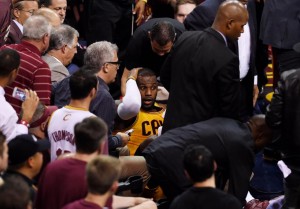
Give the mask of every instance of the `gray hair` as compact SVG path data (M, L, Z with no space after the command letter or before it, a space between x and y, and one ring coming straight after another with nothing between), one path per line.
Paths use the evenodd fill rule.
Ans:
M115 50L117 53L118 49L117 45L106 41L99 41L101 42L96 42L90 45L86 50L84 57L84 65L89 66L93 68L100 69L106 62L110 62L113 60Z
M53 29L52 28L51 34L49 46L48 51L53 50L53 49L56 50L60 49L65 45L66 45L70 48L74 47L75 42L74 38L77 37L79 37L79 34L77 30L70 26L63 24Z
M50 35L52 27L48 20L44 17L39 15L35 15L30 17L25 21L25 22L23 26L23 37L27 39L39 40L42 39L45 34L46 34Z

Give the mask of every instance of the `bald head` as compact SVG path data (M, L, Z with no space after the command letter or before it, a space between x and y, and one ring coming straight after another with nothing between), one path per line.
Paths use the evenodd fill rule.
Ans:
M248 14L247 10L244 5L240 2L236 0L227 0L220 5L218 10L213 24L212 27L213 28L221 33L228 38L233 40L237 40L241 33L245 32L244 31L243 27L245 26L248 21Z
M52 10L48 8L41 8L37 10L34 14L35 15L40 15L45 17L53 27L56 27L60 25L61 23L59 15Z
M254 142L255 148L256 152L257 151L261 150L265 146L271 142L272 138L272 131L268 126L266 123L265 119L265 115L261 115L263 114L259 115L256 115L250 118L250 119L247 123L248 126L251 130Z

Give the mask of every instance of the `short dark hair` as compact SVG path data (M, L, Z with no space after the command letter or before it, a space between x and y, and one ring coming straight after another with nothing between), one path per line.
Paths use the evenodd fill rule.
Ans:
M86 67L83 67L80 69L72 75L70 77L69 83L70 89L71 99L83 99L87 97L93 88L97 88L98 83L97 78L93 71Z
M86 176L87 180L88 190L90 193L95 194L101 195L106 193L108 191L115 181L118 181L120 175L121 169L121 165L119 159L118 159L114 157L102 155L97 157L88 163L86 169Z
M5 77L9 75L12 71L19 68L20 62L20 56L18 52L12 49L4 49L0 51L0 77Z
M3 185L0 186L0 201L1 209L12 209L10 208L17 209L22 209L27 208L27 207L30 202L30 189L27 183L18 176L14 175L6 178Z
M98 150L99 150L100 144L102 140L106 137L107 133L107 126L105 122L101 119L97 117L90 117L85 119L81 122L76 124L74 129L75 135L75 141L77 152L86 154L90 154Z
M170 41L174 42L173 41L175 40L176 34L174 26L170 22L166 21L157 21L153 26L150 31L150 37L152 41L156 41L160 46L164 46L165 45Z
M190 145L185 149L184 154L184 158L183 162L185 170L186 170L190 177L192 181L197 182L201 182L209 178L213 175L214 171L214 160L211 152L205 147L200 145L196 146L194 145Z
M136 81L139 86L139 77L152 77L152 76L154 77L155 76L156 78L156 74L151 69L147 68L143 68L139 70L138 73Z

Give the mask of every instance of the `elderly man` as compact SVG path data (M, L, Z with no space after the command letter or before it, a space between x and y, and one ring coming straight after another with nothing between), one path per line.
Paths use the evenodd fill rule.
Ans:
M78 35L79 37L78 31L73 28L67 25L61 25L54 29L51 34L49 47L47 54L41 58L48 64L51 71L51 83L54 84L60 81L69 75L69 71L65 66L70 64L74 56L77 51Z
M40 15L45 17L50 23L53 27L57 27L57 26L61 25L61 23L59 15L52 10L47 8L41 8L37 10L34 14L35 15Z
M44 17L40 16L32 16L28 18L24 24L23 38L21 44L7 45L2 47L1 49L9 48L14 49L20 54L21 60L20 67L15 80L12 84L8 85L6 89L6 97L8 102L13 106L17 113L19 113L21 109L22 102L16 98L12 97L13 89L15 87L19 87L25 89L30 89L35 91L40 99L44 104L48 105L50 104L51 84L51 79L50 81L51 73L48 64L41 59L41 54L45 52L49 45L50 34L52 27L48 21Z
M26 20L31 16L32 16L34 12L38 9L38 1L36 0L15 0L17 1L13 1L13 8L12 12L13 18L10 25L10 31L7 39L6 44L20 43L21 41L22 36L23 32L23 25Z
M41 6L44 7L48 8L54 11L59 15L62 24L64 22L66 14L67 5L67 1L65 0L42 0L41 2Z

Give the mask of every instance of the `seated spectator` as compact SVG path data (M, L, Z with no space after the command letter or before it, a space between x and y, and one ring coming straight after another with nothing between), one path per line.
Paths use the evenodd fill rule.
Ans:
M158 89L158 84L155 73L151 70L146 68L139 69L132 69L126 83L126 93L122 101L117 110L119 118L116 120L116 124L115 126L118 131L125 132L131 129L133 130L130 137L130 140L127 145L130 151L130 155L134 155L139 145L147 138L154 135L158 135L158 129L163 123L163 115L166 109L155 103L156 98Z
M17 176L11 176L6 179L3 185L0 185L0 203L1 209L32 209L32 202L30 198L30 189L28 185L23 181L21 177Z
M20 61L20 55L15 50L9 49L5 49L0 51L0 104L1 108L0 115L0 129L5 136L7 141L9 141L17 135L20 134L24 134L28 133L28 127L38 103L39 99L36 92L29 90L25 90L26 94L26 98L22 105L22 110L24 113L19 121L18 116L16 112L13 108L6 100L4 96L5 94L4 87L12 83L15 79L17 75L19 69Z
M184 208L195 209L208 209L206 208L214 209L218 209L221 207L224 209L241 209L242 207L241 203L239 202L237 198L218 189L216 189L214 172L216 171L217 166L213 158L212 154L206 147L202 146L189 146L184 152L183 161L183 165L187 175L189 179L193 182L193 186L188 189L183 193L176 198L172 203L170 209L180 209Z
M12 12L13 20L11 21L9 34L6 41L6 44L11 44L20 43L23 35L23 25L26 20L31 16L33 15L36 10L38 10L38 0L14 0L13 3L13 7Z
M19 87L25 89L30 89L36 91L37 94L42 102L46 105L50 105L51 87L51 72L49 68L48 64L41 59L41 54L45 52L49 46L50 34L52 27L48 21L43 16L39 16L33 15L27 19L23 26L24 28L22 42L19 44L4 45L0 50L8 48L16 50L20 55L21 58L20 67L17 73L15 80L9 85L5 88L7 101L11 104L18 114L20 113L22 102L17 99L12 97L13 89L15 87Z
M92 207L93 208L104 208L108 199L112 198L112 197L117 190L118 186L118 181L121 171L121 165L119 160L115 158L107 156L99 156L94 158L94 159L87 163L86 168L85 177L86 175L86 181L88 189L88 195L83 199L78 200L65 206L64 209L74 209L79 208L83 209Z
M66 14L67 4L67 0L41 0L41 2L40 3L42 8L44 7L48 8L52 10L58 14L60 18L61 24L64 23L65 18Z
M36 194L36 188L33 181L34 177L39 173L43 162L42 151L50 149L50 144L48 140L37 140L31 135L27 134L23 134L17 136L8 143L9 151L9 163L8 168L6 172L3 177L5 182L9 176L19 176L30 188L30 193L31 201L34 202Z
M107 132L107 127L104 121L96 117L85 118L81 123L76 124L74 133L75 133L76 152L62 159L51 162L46 168L41 177L39 184L39 188L37 196L36 209L46 209L61 208L67 204L85 197L88 193L88 187L85 178L85 170L86 164L99 155L102 151ZM111 208L113 203L113 205L122 206L114 208L124 208L135 205L133 203L138 204L147 200L144 198L120 197L115 195L112 197L108 197L108 201L106 201L105 207ZM121 169L127 169L132 166L124 164Z
M179 22L184 23L184 21L188 14L190 14L196 6L196 2L193 0L177 0L176 3L174 11L174 18L179 21Z
M70 64L74 56L77 51L77 46L79 34L75 29L67 25L62 25L53 29L51 33L50 41L48 50L46 54L42 58L49 66L51 73L51 81L52 85L60 81L69 75L69 71L65 66Z

